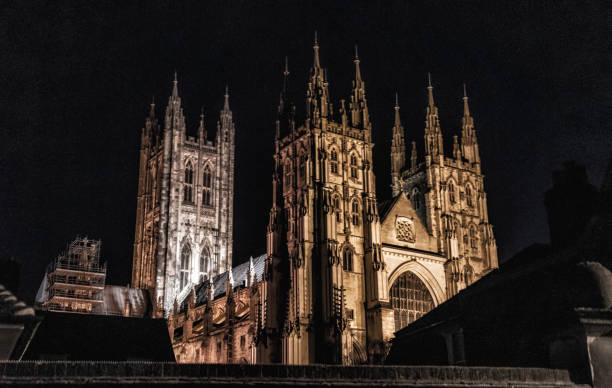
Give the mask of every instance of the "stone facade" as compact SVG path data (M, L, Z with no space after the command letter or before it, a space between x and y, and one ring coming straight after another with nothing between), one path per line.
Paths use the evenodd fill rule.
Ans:
M186 295L192 287L203 279L225 271L232 266L233 199L234 189L234 141L235 131L227 89L214 141L208 139L203 113L201 113L197 139L187 135L184 115L178 91L178 83L175 75L172 91L165 113L165 125L162 129L155 115L155 105L151 103L151 111L146 120L141 137L140 163L132 278L133 286L149 290L157 306L158 314L169 311L177 297Z
M428 249L444 257L447 298L452 296L493 269L498 268L497 249L492 227L488 219L487 201L476 133L473 118L470 114L467 94L464 87L461 143L458 142L458 136L453 136L453 146L452 157L445 155L443 148L443 139L438 116L438 109L434 102L433 88L429 76L428 95L428 103L426 111L424 140L425 154L424 160L420 161L417 156L416 142L412 142L409 167L405 167L406 160L403 129L400 120L398 103L395 107L395 124L393 128L393 143L391 149L391 172L393 195L404 192L411 201L421 223L436 243Z
M205 297L207 288L199 285L187 307L177 306L170 320L177 360L181 362L234 362L304 364L323 363L346 364L378 363L383 360L394 332L414 321L497 266L496 247L488 217L476 137L466 98L461 150L456 141L452 158L443 156L442 137L430 85L425 130L425 162L418 163L414 142L409 167L405 168L404 135L396 103L392 150L393 199L379 203L376 194L372 153L374 145L364 82L357 53L354 60L354 80L348 102L342 99L335 112L329 93L329 81L321 64L318 44L315 40L313 66L307 86L305 121L298 121L295 108L288 98L289 71L286 66L277 117L272 188L273 195L267 231L267 253L261 278L242 289L227 285L228 295ZM250 352L238 347L235 333L244 333ZM196 325L208 325L205 331L194 334ZM240 320L240 311L250 312Z

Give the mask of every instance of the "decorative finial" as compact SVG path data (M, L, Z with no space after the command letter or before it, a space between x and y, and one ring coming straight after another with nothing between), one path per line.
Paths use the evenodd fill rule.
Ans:
M318 46L318 41L317 30L315 30L314 33L314 45L317 46Z
M285 56L285 66L284 73L282 73L286 76L288 76L290 74L288 66L288 58L289 57Z
M428 73L428 87L432 87L431 77L431 73L429 71Z
M355 44L355 60L359 60L358 51L358 46L359 45Z
M226 98L229 97L229 89L228 84L226 84L225 89L225 95L224 95Z
M177 77L177 72L175 68L174 74L174 78L173 82L176 83L178 82Z
M395 94L395 106L399 108L398 95L397 91Z
M203 105L201 108L200 118L203 122L204 118L204 112Z
M467 98L466 84L464 82L463 84L463 89L464 97Z

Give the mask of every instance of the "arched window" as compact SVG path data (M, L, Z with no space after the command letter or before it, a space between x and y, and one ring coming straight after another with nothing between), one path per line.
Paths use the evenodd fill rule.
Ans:
M338 155L336 150L334 149L332 149L330 153L330 164L331 172L335 174L338 174Z
M420 191L417 187L412 188L411 200L414 206L415 210L421 210L423 203Z
M455 191L455 187L452 181L449 181L448 186L449 199L451 203L455 203L456 202Z
M471 186L467 184L465 192L466 198L466 202L469 207L473 207L472 194Z
M182 290L189 282L190 269L191 261L191 248L189 244L185 244L182 249L180 259L180 268L179 272L180 282L180 289Z
M299 160L299 177L302 182L306 183L307 179L306 175L307 167L307 156L304 152L300 155Z
M185 169L184 190L184 202L191 203L193 202L193 168L190 162L189 161Z
M358 177L358 160L355 154L351 154L350 159L350 174L351 178L357 179Z
M396 331L404 327L418 319L428 312L433 309L434 305L432 296L423 282L414 274L410 272L404 272L393 284L390 291L391 304L394 310L395 326Z
M212 206L212 175L211 170L209 165L206 165L204 169L203 176L203 183L202 206Z
M478 241L477 230L475 225L471 225L469 229L470 239L470 246L476 251L477 251L478 245Z
M357 200L353 200L351 207L352 213L352 221L353 225L358 226L359 226L360 221L360 217L359 212L360 214L360 209L359 204Z
M343 270L348 271L353 271L353 253L352 249L348 248L345 248L343 252L342 262Z
M200 266L199 268L201 277L208 274L209 270L210 258L210 252L208 248L204 247L201 253L200 260Z
M284 166L284 184L285 190L288 190L291 186L291 173L292 175L291 166L291 161L287 160Z
M336 215L336 222L338 222L338 223L342 221L342 214L341 201L339 196L335 196L334 198L333 196L333 203L334 211Z

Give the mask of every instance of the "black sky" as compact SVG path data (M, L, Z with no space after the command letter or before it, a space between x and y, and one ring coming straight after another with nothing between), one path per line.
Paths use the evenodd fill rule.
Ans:
M0 207L0 259L13 256L24 264L20 295L30 302L48 264L76 234L103 239L102 255L109 263L110 283L125 284L130 281L137 184L139 137L151 97L155 96L160 116L169 95L173 70L177 70L189 131L195 133L200 107L204 106L208 129L214 129L227 81L237 130L235 221L235 261L265 252L265 228L270 201L271 161L274 121L284 55L289 57L292 93L298 107L303 107L307 72L312 62L312 31L319 30L322 66L327 67L333 101L348 97L353 69L353 46L357 43L373 125L378 198L389 198L389 149L395 91L399 92L402 118L408 140L423 141L426 72L431 71L447 150L452 137L460 128L462 82L467 83L481 151L489 207L502 261L531 243L549 241L542 195L551 185L551 172L569 158L586 165L592 183L599 185L611 150L612 74L611 11L604 1L401 1L273 2L269 1L195 2L35 2L4 2L0 11L1 44L0 69Z

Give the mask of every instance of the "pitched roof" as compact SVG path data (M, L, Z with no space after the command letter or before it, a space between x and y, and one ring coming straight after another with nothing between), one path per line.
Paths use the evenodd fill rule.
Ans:
M384 221L385 217L402 195L406 195L402 192L399 193L399 194L392 198L385 201L381 202L378 203L378 212L381 222Z
M247 261L233 268L232 269L232 276L234 280L234 288L246 285L247 283L247 277L251 260L247 260ZM227 271L214 277L213 281L214 289L213 300L226 294L226 285L229 272ZM265 268L265 262L268 254L262 254L252 259L256 280L257 282L262 281ZM207 290L209 286L209 281L206 280L195 286L196 299L195 304L197 306L204 304L207 300ZM180 303L180 311L183 311L186 307L188 296Z

